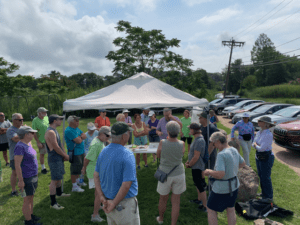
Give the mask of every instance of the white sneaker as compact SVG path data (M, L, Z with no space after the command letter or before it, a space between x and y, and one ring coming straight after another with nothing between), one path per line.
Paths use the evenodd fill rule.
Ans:
M58 196L57 194L56 198L65 197L70 197L72 195L70 194L62 193L61 196Z
M78 186L76 186L72 188L72 192L84 192L84 189L83 189Z
M77 183L78 186L87 186L87 184L83 182L84 183Z
M55 203L52 207L50 204L50 208L57 209L55 210L60 210L64 209L64 207L59 205L57 202L56 205Z
M94 222L99 222L106 221L103 219L98 215L94 217L93 216L92 214L91 217L91 221Z

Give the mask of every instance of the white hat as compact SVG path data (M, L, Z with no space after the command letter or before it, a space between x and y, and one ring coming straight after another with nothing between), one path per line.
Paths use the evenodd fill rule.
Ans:
M246 117L249 118L251 116L249 114L245 112L244 114L243 112L242 118Z
M127 110L129 109L124 109L122 113L128 113L131 112Z
M148 115L150 117L154 115L156 113L154 111L150 111Z
M88 124L87 127L88 130L96 130L97 129L94 124Z

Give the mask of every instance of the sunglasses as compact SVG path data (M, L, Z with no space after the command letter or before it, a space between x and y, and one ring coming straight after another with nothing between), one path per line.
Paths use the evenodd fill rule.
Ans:
M28 132L31 133L33 136L34 134L34 132Z
M104 133L106 137L110 137L110 135Z
M6 115L0 115L0 117L4 117Z

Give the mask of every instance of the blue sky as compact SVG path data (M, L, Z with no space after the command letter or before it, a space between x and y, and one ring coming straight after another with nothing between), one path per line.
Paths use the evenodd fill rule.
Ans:
M111 75L114 64L104 58L109 51L115 49L111 41L121 35L114 28L119 20L131 21L132 26L139 26L146 30L155 29L160 29L167 39L176 38L181 40L180 47L172 50L194 61L193 69L202 68L210 72L220 72L228 64L229 54L229 48L221 45L222 40L229 40L234 36L236 41L246 41L244 48L234 48L233 59L250 56L251 49L260 33L266 33L276 46L296 38L300 36L299 26L300 22L300 0L255 0L249 1L239 0L100 0L5 0L0 0L0 57L4 57L7 61L17 63L21 68L14 74L33 75L38 77L42 74L47 74L52 70L56 70L67 76L77 73L94 72L100 75ZM300 39L282 46L277 49L282 52L286 52L299 48L300 44ZM263 16L264 18L244 32L236 36L235 35L246 29ZM242 58L247 65L250 58ZM300 54L299 50L290 54ZM276 6L275 10L269 13Z

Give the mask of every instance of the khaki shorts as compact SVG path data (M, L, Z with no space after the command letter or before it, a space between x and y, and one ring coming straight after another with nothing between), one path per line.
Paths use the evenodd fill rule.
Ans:
M140 221L139 210L137 201L138 200L135 197L124 199L119 203L123 208L123 210L119 211L118 212L116 209L112 209L114 210L108 214L106 214L107 218L108 225L140 225Z
M186 187L185 174L182 174L177 176L171 177L167 177L167 181L166 181L163 183L162 184L159 180L158 183L157 188L157 192L161 195L168 195L172 189L172 193L177 194L182 194L185 190L186 192Z
M94 189L95 187L94 178L89 178L89 189Z
M43 144L43 148L39 149L40 154L47 154L46 144L44 143L40 143Z

